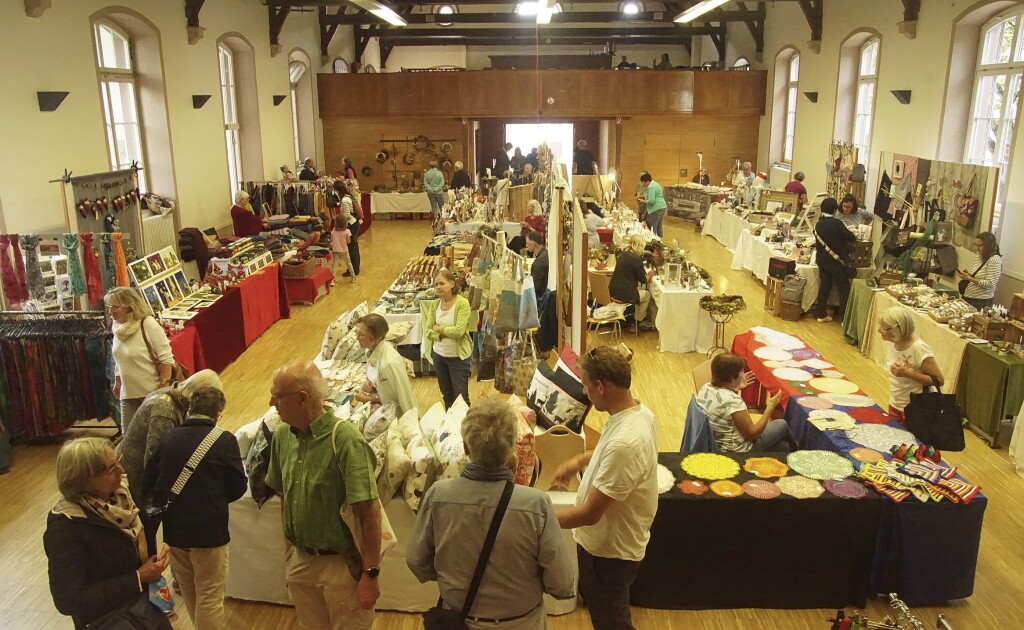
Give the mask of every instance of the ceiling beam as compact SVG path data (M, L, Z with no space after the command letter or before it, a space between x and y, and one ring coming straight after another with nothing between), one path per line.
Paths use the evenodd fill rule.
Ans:
M552 24L584 23L644 24L673 24L674 13L670 12L649 12L628 16L617 11L595 12L579 12L573 11L553 14ZM496 24L509 23L536 24L535 17L510 13L483 12L475 13L468 12L445 16L442 20L454 24ZM701 21L714 22L746 21L754 19L764 20L766 12L763 8L745 11L716 11L703 16ZM348 25L375 24L380 22L379 18L364 12L360 14L339 14L328 17L326 23ZM409 24L435 24L440 27L441 17L431 13L412 13L404 16Z
M714 44L719 55L719 63L724 64L726 60L726 25L721 23L716 32L710 34L711 39Z
M824 0L797 0L806 18L811 31L811 38L808 42L808 48L815 53L820 53L821 47L823 16L823 4Z
M763 60L764 40L765 12L762 6L759 11L752 11L747 9L746 2L736 2L739 12L748 14L750 18L744 21L755 43L755 59L760 64Z
M286 4L277 7L272 3L268 3L269 36L271 57L276 57L281 51L281 46L278 40L284 24L291 10L291 6Z
M499 28L449 28L441 29L419 28L405 28L389 33L388 37L403 38L420 38L427 37L450 38L462 37L477 38L491 38L497 44L510 37L524 37L535 38L539 35L541 39L554 38L562 38L573 39L613 37L620 38L673 37L680 38L688 36L717 34L724 30L725 26L710 26L639 28L596 27L590 28L538 28L534 25L528 27L514 26Z
M329 24L324 20L329 16L327 7L319 7L318 11L319 15L319 29L321 60L321 66L327 66L330 62L329 47L339 27L339 24ZM339 6L336 14L342 14L346 11L346 6Z
M184 9L187 25L187 40L190 45L195 45L202 37L205 29L200 26L199 16L205 0L185 0Z
M903 21L897 23L898 31L909 39L916 39L916 33L917 23L921 7L921 0L902 0L904 8L904 16Z
M541 39L542 46L555 45L578 45L614 43L618 45L632 44L647 45L687 45L690 37L657 37L637 39L633 37L598 37L585 39L558 37ZM496 43L493 38L456 37L452 38L425 37L409 38L396 38L389 35L380 37L382 42L394 46L492 46ZM531 37L506 37L501 40L501 45L512 46L531 46L535 43L535 39Z

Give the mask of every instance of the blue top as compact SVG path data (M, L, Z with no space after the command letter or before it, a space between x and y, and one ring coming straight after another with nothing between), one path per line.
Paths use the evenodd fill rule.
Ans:
M432 167L424 174L423 183L427 192L436 193L443 192L445 183L444 176L438 169Z
M664 198L662 187L656 181L651 181L646 190L646 210L648 215L667 209L667 204Z

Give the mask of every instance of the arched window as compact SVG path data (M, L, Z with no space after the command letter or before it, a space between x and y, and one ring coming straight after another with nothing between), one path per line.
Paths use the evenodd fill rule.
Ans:
M349 63L342 58L336 58L333 63L333 73L348 73L351 71Z
M787 65L785 111L783 139L782 162L791 163L793 158L793 151L798 90L800 56L795 51L791 56Z
M298 88L299 82L306 71L306 65L300 61L290 61L289 66L290 99L293 128L293 142L295 161L296 165L302 160L299 141L300 133L298 98Z
M289 55L289 76L291 109L293 128L293 145L296 163L306 158L317 155L315 120L318 118L315 109L314 86L315 77L310 70L312 63L309 57L300 49L295 49Z
M735 69L743 69L750 70L750 61L745 57L741 56L735 60L732 66Z
M241 186L242 176L241 147L241 130L238 113L238 101L236 88L234 55L230 48L222 44L218 48L219 65L225 136L228 160L229 188L229 197L233 200L235 191Z
M965 150L965 162L1000 168L993 223L993 231L998 228L1006 191L1006 174L1008 169L1015 126L1019 115L1018 101L1024 69L1024 39L1021 35L1023 9L1018 9L1014 14L998 16L983 27L975 76L974 99Z
M98 70L110 166L113 171L130 167L133 162L146 163L142 141L142 134L137 95L137 76L135 71L131 41L125 33L111 24L99 21L93 25ZM144 171L139 171L139 186L144 191L148 191Z
M861 46L859 57L856 101L853 126L853 144L859 151L859 163L868 164L870 157L870 144L873 125L874 106L877 92L878 64L880 42L878 38L870 38Z

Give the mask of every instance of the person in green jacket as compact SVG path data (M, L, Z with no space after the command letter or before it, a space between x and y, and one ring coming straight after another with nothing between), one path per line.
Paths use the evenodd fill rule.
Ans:
M445 184L445 180L444 176L438 168L438 162L434 160L430 162L429 168L424 175L423 180L423 184L426 191L431 208L432 215L436 217L445 203L445 195L444 190Z
M469 300L459 294L459 282L453 273L443 268L435 275L434 284L440 299L421 302L424 335L423 354L433 365L446 409L450 407L460 395L469 404L469 380L471 373L470 357L472 353L471 327L470 323L471 311Z
M646 204L646 223L659 239L663 237L663 222L667 206L661 185L654 181L650 173L644 171L640 177L643 193L637 196L638 202Z

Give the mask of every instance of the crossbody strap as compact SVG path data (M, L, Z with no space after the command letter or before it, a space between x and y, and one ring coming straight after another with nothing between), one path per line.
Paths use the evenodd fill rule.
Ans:
M835 260L841 264L845 264L844 263L843 259L830 248L824 241L820 236L816 228L814 231L815 237L817 241Z
M464 618L468 617L475 599L501 524L514 488L514 483L506 480L506 484L495 512L476 567L461 613Z
M176 481L170 490L170 495L168 499L168 504L182 492L186 484L200 463L223 432L220 427L214 426L200 443L178 476Z

